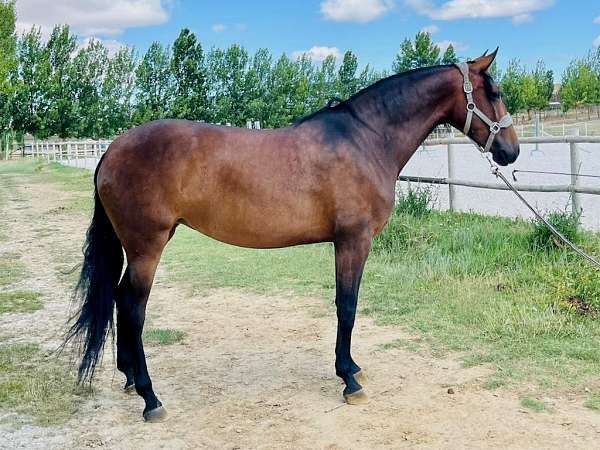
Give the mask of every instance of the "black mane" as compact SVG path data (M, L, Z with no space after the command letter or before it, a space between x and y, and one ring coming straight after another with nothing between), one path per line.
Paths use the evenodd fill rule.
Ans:
M452 65L438 65L414 69L404 72L383 78L360 90L345 100L336 97L332 97L325 106L313 112L294 121L293 125L296 126L327 113L342 112L346 112L355 118L359 118L352 101L359 97L376 90L385 90L390 82L416 76L420 78L444 68L450 67ZM384 96L384 91L379 94Z

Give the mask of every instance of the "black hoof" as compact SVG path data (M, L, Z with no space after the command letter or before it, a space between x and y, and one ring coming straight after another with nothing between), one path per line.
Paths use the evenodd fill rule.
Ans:
M165 408L159 402L159 406L153 409L148 411L144 411L143 417L146 422L154 423L161 422L165 420L167 416L167 412Z

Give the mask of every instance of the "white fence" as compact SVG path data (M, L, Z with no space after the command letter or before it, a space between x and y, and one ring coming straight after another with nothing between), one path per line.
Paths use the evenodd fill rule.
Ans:
M572 135L562 136L520 138L519 143L524 144L569 144L570 152L570 167L568 171L571 175L571 182L567 185L532 185L514 184L519 191L539 192L565 192L571 194L573 211L578 215L581 211L580 194L587 194L600 195L600 187L581 186L581 158L578 144L589 143L600 143L600 136L578 136L575 129ZM428 139L425 144L429 146L445 145L447 149L447 159L448 174L447 178L424 177L405 175L399 177L400 181L416 182L434 184L449 184L449 209L454 209L456 194L454 186L461 186L484 189L509 190L506 185L498 183L490 183L456 178L455 169L458 162L455 145L471 144L467 138L447 138L445 139Z

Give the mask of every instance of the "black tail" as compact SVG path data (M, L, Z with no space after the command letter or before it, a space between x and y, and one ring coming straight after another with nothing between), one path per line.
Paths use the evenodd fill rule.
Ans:
M78 378L79 382L91 381L94 375L96 365L100 358L108 334L114 331L113 320L115 297L124 262L122 246L107 215L96 190L94 194L95 205L92 221L88 230L84 250L84 260L79 280L76 289L76 298L81 304L80 308L71 319L74 321L67 334L65 342L74 341L79 347L82 357L78 372Z

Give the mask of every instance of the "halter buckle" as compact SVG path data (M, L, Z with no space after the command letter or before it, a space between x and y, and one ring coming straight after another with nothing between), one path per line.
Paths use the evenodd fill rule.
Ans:
M469 94L473 92L473 86L470 80L468 80L464 82L463 88L465 93Z
M497 134L501 131L501 127L499 123L498 122L494 122L490 127L490 132L495 135L496 134Z
M471 112L473 112L475 110L476 106L474 102L468 102L467 105L467 110Z

